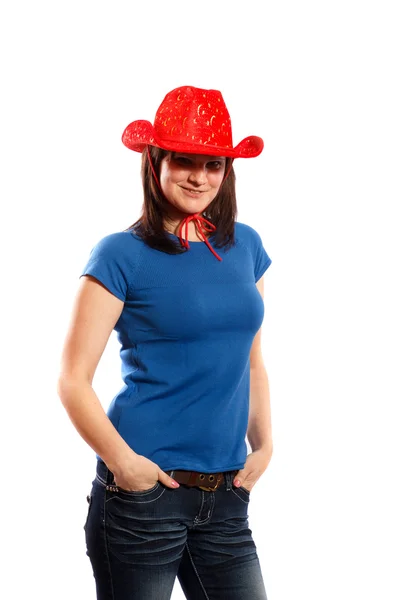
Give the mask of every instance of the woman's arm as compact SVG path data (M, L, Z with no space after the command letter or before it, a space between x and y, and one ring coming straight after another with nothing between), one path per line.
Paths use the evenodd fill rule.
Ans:
M237 474L234 480L234 486L243 485L249 492L266 469L272 457L273 446L272 441L271 418L269 385L267 373L263 361L261 345L261 327L253 340L250 355L250 390L249 417L247 431L247 437L252 450L247 456L245 466ZM263 298L263 277L255 284Z
M247 433L248 440L253 451L257 450L265 453L269 461L272 454L272 435L271 418L270 395L268 376L264 363L262 355L261 340L261 327L255 336L250 353L250 398L249 419ZM264 286L263 281L264 277L262 277L256 284L260 294L264 298Z
M57 390L61 400L79 434L104 461L112 472L118 471L126 461L131 461L135 454L118 433L107 416L92 386L94 374L112 331L122 311L124 303L108 291L100 282L89 276L83 276L80 281L80 285L73 309L72 315L61 358L61 366Z

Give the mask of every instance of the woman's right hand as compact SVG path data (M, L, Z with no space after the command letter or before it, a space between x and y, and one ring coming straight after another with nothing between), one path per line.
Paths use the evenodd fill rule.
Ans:
M179 483L168 475L155 463L141 455L137 454L124 461L123 465L110 469L113 473L116 486L127 491L144 491L151 488L159 481L168 487L175 489L179 487Z

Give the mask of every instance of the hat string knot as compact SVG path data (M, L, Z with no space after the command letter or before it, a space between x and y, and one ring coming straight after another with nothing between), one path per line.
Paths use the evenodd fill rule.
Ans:
M179 236L181 245L189 250L190 247L188 239L188 226L191 221L193 221L198 231L206 244L215 257L222 262L222 258L214 251L205 235L205 232L211 232L216 230L215 224L213 224L198 213L197 213L186 216L182 221L179 228ZM185 239L182 238L182 230L185 225Z

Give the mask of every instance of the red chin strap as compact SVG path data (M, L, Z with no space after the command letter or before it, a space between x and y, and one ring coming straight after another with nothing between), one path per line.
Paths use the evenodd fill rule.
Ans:
M206 244L215 257L220 261L222 261L222 259L210 245L205 235L205 232L211 232L216 230L216 227L199 213L195 213L187 216L182 221L179 227L179 236L181 245L187 249L191 248L187 239L188 235L188 225L190 221L194 222L197 229ZM163 195L165 197L154 168L150 153L149 147L147 144L147 154L152 173L159 189ZM225 174L220 187L221 187L226 180L233 166L233 159L229 168ZM186 225L185 232L185 239L182 238L182 232L184 225Z
M215 251L211 246L204 232L211 232L216 230L216 227L199 213L195 213L187 216L182 221L179 227L179 236L181 245L189 249L190 247L188 239L187 241L188 233L188 225L190 221L194 222L198 231L206 244L215 257L220 261L222 261L222 259ZM184 225L186 225L185 232L185 239L182 238L182 232Z

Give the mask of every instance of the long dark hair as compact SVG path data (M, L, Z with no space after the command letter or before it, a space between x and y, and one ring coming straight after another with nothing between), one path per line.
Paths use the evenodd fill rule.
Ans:
M159 188L152 171L146 148L142 153L141 174L144 196L141 215L139 219L124 231L133 230L135 234L142 238L150 247L172 254L178 254L188 251L178 243L180 242L169 237L164 227L164 222L168 214L167 201ZM207 208L202 214L206 219L216 226L216 230L210 235L215 243L216 247L228 249L235 244L234 231L234 226L237 216L237 207L235 185L235 175L232 165L232 158L226 158L225 173L229 173L219 190L217 195ZM153 146L149 146L152 164L158 180L160 176L160 165L163 158L168 155L168 151Z

